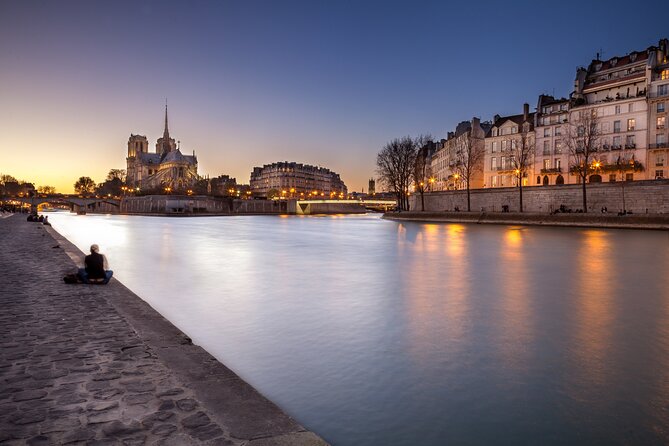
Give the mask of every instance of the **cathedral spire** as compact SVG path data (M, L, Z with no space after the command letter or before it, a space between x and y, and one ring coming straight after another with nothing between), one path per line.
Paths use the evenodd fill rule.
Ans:
M168 121L168 119L167 100L166 98L165 111L165 122L163 138L165 138L166 141L169 141Z

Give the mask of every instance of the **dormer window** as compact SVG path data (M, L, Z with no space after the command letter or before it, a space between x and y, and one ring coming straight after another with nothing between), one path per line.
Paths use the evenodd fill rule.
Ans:
M614 67L616 66L618 61L617 58L614 58L610 60L610 64L613 68Z
M633 52L634 53L631 53L629 57L630 57L630 61L633 62L637 59L637 54Z
M597 63L595 66L595 71L597 71L601 70L602 66L602 64L601 63Z

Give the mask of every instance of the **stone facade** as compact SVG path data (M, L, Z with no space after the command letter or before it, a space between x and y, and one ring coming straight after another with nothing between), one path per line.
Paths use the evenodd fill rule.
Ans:
M535 129L536 151L534 162L534 175L530 178L529 185L549 185L575 183L577 178L569 175L569 161L568 152L562 143L562 138L566 132L570 102L567 98L557 98L540 94L535 117Z
M428 181L432 190L450 190L465 189L466 185L458 173L457 163L458 159L471 143L473 152L484 150L484 140L486 132L490 127L488 123L481 123L479 118L474 117L471 121L463 121L457 125L455 132L449 132L446 139L436 144L437 149L432 156L430 164L431 177ZM483 160L475 166L470 182L470 188L482 188L484 183L483 174Z
M255 167L251 173L250 184L253 195L259 197L267 197L273 191L283 198L310 198L314 197L339 198L346 197L347 189L339 175L329 169L292 162L279 162L261 167Z
M528 143L534 146L534 113L529 113L529 105L524 103L523 114L502 117L496 115L490 129L486 135L485 142L485 154L483 175L484 179L483 187L491 188L511 186L517 184L517 177L514 171L514 163L513 159L517 154L516 149L520 141L522 133L528 135ZM533 162L528 165L528 170L523 177L523 185L526 186L530 184L529 178L534 176L534 166Z
M197 160L194 150L192 156L182 154L175 140L169 136L167 109L166 105L165 112L165 124L163 136L157 140L154 153L149 153L148 149L149 145L147 136L131 134L128 141L127 158L127 184L131 189L148 190L159 192L166 190L171 191L185 191L191 188L199 178L197 171Z
M623 208L623 194L625 202L625 209L636 214L645 213L669 213L669 180L659 180L589 184L587 190L588 212L600 212L603 206L610 212L617 212ZM525 212L549 213L563 206L574 211L582 208L582 185L573 185L533 187L523 189L523 206ZM516 187L471 190L471 211L501 212L506 205L511 213L519 211L519 191ZM444 191L425 194L425 210L435 212L459 210L467 210L467 196L465 191ZM410 204L412 210L420 209L420 197L412 195Z
M648 98L649 119L648 123L649 131L648 157L646 162L648 178L669 178L669 117L668 113L669 109L669 42L666 38L660 42L658 50L655 54L656 60L655 68L651 72L650 88Z
M601 167L594 171L590 177L590 181L629 181L641 179L654 179L656 170L649 167L649 122L653 112L649 104L649 99L653 82L661 73L658 69L658 63L663 61L668 40L662 39L657 46L652 46L642 51L634 51L623 56L600 60L598 56L587 68L581 68L577 70L570 113L595 112L599 122L600 136L596 161Z

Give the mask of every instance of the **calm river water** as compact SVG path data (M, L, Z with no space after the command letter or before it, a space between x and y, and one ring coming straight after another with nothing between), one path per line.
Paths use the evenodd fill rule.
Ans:
M55 228L84 251L92 243L100 244L118 278L202 346L307 427L335 445L554 444L663 444L669 442L669 232L439 224L397 223L370 216L296 217L267 216L179 218L76 215L55 213L49 216Z

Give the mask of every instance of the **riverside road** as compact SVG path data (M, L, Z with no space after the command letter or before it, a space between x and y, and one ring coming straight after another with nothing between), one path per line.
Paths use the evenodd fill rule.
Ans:
M49 227L25 221L25 216L2 214L0 221L0 443L15 445L69 444L260 445L326 445L321 439L307 431L201 348L115 279L106 286L64 284L61 277L76 270L74 259L84 255Z

